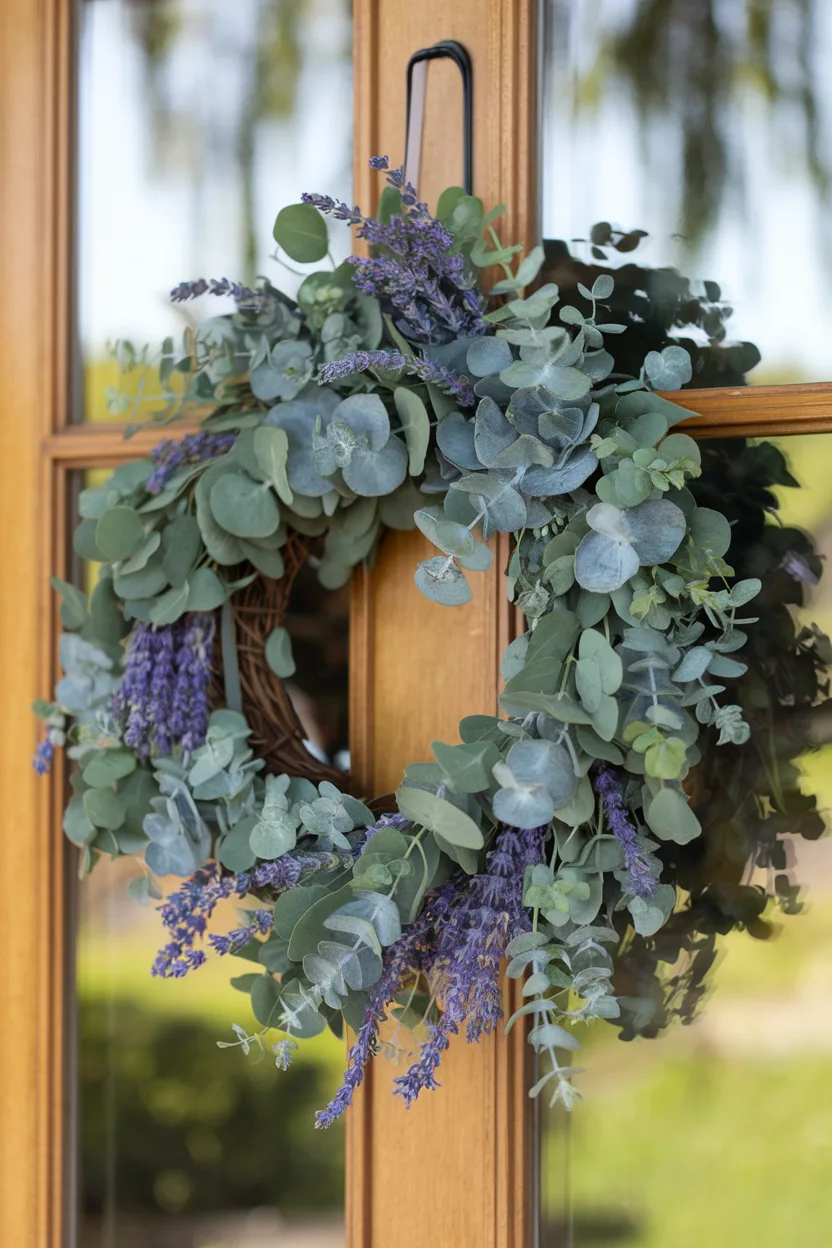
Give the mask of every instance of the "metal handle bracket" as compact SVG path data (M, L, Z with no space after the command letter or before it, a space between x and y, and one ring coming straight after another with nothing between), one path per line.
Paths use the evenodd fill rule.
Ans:
M419 174L425 111L428 62L437 59L450 58L460 71L463 91L463 188L467 194L472 194L473 75L471 58L464 46L454 40L446 40L416 52L410 57L407 70L407 95L405 169L406 180L417 186Z

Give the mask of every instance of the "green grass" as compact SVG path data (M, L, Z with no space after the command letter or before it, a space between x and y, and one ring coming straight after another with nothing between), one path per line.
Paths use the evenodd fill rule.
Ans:
M829 1160L832 1149L832 1057L726 1060L714 1054L660 1056L655 1046L654 1057L633 1076L616 1060L616 1078L602 1070L597 1049L591 1057L594 1073L570 1126L549 1136L545 1158L544 1188L551 1213L563 1208L559 1198L569 1146L565 1137L570 1129L576 1248L589 1244L621 1244L631 1248L781 1248L793 1245L820 1245L832 1242L832 1201L829 1189Z
M832 1198L829 1181L832 1134L832 1036L827 1036L825 1006L832 981L832 897L818 893L803 915L783 918L778 940L757 943L741 932L723 941L714 994L706 1005L702 1027L677 1028L660 1039L623 1044L608 1024L589 1031L578 1059L587 1072L579 1080L584 1096L568 1121L562 1110L544 1110L541 1178L544 1210L554 1223L562 1222L572 1193L574 1240L552 1230L541 1248L784 1248L832 1243Z

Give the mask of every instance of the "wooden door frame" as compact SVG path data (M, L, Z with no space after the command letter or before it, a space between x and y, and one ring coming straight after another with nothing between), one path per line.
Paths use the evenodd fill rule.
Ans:
M81 468L112 465L155 444L154 432L140 433L125 449L118 426L69 426L72 198L73 0L5 0L0 13L0 252L4 263L0 302L5 384L0 409L0 528L4 543L6 590L0 597L0 677L4 714L0 722L0 781L6 817L0 844L0 878L4 880L7 944L0 965L0 1114L0 1242L16 1248L61 1248L71 1241L65 1128L73 1083L67 1072L69 1024L65 895L71 865L60 827L64 782L59 766L51 781L36 778L30 765L38 733L27 704L50 689L56 672L57 613L45 576L66 570L68 473ZM451 1243L435 1229L442 1224L461 1248L525 1248L530 1225L526 1188L530 1162L524 1048L521 1035L456 1048L432 1110L403 1112L390 1098L378 1063L349 1119L348 1219L351 1248L386 1248L392 1236L402 1248L426 1242ZM459 38L473 55L475 80L475 189L489 202L506 201L505 238L536 241L536 0L426 0L355 0L355 199L367 206L379 189L365 159L382 151L400 159L404 124L404 66L411 51L444 38ZM386 783L404 759L380 750L395 710L387 664L400 639L390 635L389 608L412 587L413 538L391 541L375 578L356 577L353 600L352 683L353 751L366 782ZM832 384L683 392L673 398L700 414L689 426L699 437L832 430ZM472 612L453 627L482 634L478 676L459 674L487 710L496 702L498 656L513 624L498 571L483 578ZM454 1171L448 1137L460 1124L441 1120L453 1084L471 1094L464 1130L482 1164L473 1201L468 1176ZM443 127L425 142L426 194L441 181L449 133ZM433 629L447 647L449 619L423 614L415 596L406 599L413 627ZM425 749L427 724L419 720L395 748ZM405 1229L392 1220L406 1208ZM431 107L442 108L442 86ZM394 1182L408 1168L406 1187Z

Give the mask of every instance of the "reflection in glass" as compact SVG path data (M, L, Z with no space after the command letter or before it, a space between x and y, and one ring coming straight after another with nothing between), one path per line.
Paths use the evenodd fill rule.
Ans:
M710 279L708 325L696 324L695 342L714 330L719 305L734 308L728 336L755 344L763 358L748 378L753 384L832 380L832 365L825 331L832 309L832 83L827 69L832 53L832 7L823 0L699 0L543 0L542 173L543 233L552 240L553 279L571 292L586 263L628 268L621 281L639 291L639 265L649 265L656 294L674 304L683 333L686 295L666 267L671 266L700 283ZM738 384L707 371L693 385ZM594 223L605 223L593 237L605 246L594 253L587 236ZM755 357L746 347L739 372L747 372Z
M284 289L295 290L298 279L270 257L273 219L281 206L298 200L303 190L325 188L341 198L351 200L352 127L351 4L346 0L84 0L80 4L78 184L79 198L79 332L84 380L83 411L75 414L82 420L128 419L129 413L107 409L105 386L119 387L118 367L106 345L122 338L141 346L177 334L194 320L226 310L225 301L214 298L210 307L173 308L167 294L180 280L225 276L248 282L263 272ZM333 231L335 260L343 259L349 247L349 231Z
M828 680L830 643L816 631L832 628L832 578L821 574L832 548L832 509L828 485L832 456L832 434L777 439L789 471L770 447L735 440L702 444L703 476L693 484L701 504L718 495L735 528L729 559L739 575L760 575L764 587L752 610L761 619L742 654L750 664L743 682L753 735L747 746L710 750L688 784L706 835L687 847L663 846L679 865L688 890L667 930L650 941L626 936L615 984L623 1002L621 1023L596 1025L582 1036L580 1085L584 1098L570 1115L541 1103L538 1113L539 1209L536 1248L765 1248L832 1242L832 1203L829 1199L828 1159L832 1143L832 1028L832 840L825 837L825 813L832 804L832 734ZM689 929L690 913L697 914L697 937Z
M78 886L76 960L77 1012L78 1248L338 1248L343 1245L344 1123L323 1132L315 1130L315 1116L341 1084L345 1042L329 1032L302 1045L287 1075L275 1068L268 1046L259 1064L238 1049L220 1050L216 1041L232 1039L232 1022L257 1032L247 993L234 990L229 980L253 969L248 960L210 956L205 966L181 980L151 978L150 967L165 936L158 913L127 898L127 884L141 872L136 860L105 860ZM297 672L287 688L315 753L345 768L348 764L348 590L325 591L307 567L296 580L285 623L292 636ZM223 933L239 926L234 906L228 901L219 907L208 929ZM107 469L76 477L73 487L102 485ZM92 590L97 569L86 563L76 570ZM182 882L172 876L160 883L167 894Z

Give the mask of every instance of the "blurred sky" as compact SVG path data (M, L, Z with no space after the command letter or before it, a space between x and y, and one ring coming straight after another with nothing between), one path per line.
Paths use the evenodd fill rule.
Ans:
M831 380L832 360L827 327L832 317L832 193L806 159L807 107L814 107L820 166L832 166L832 4L825 0L791 0L762 6L776 18L767 52L748 47L749 0L725 0L693 10L677 0L650 8L664 13L669 43L659 51L669 69L665 104L650 103L646 122L638 112L639 70L623 64L621 46L644 0L545 0L542 193L544 234L559 238L582 237L597 219L649 230L651 237L636 256L649 265L674 263L691 277L717 280L736 309L731 335L755 341L764 356L751 381ZM183 321L165 299L172 284L200 276L244 277L246 231L256 240L259 270L290 290L294 281L267 258L275 212L310 188L350 198L352 139L350 0L87 0L82 4L79 151L81 337L88 358L117 335L155 342ZM684 203L681 168L685 137L702 122L702 81L716 87L714 125L724 145L724 183L711 224L696 238L678 236ZM266 52L284 90L282 109L255 121L250 166L252 221L244 222L245 189L238 152L259 48L278 16L281 46ZM695 42L705 8L715 11L721 54L696 68ZM333 226L333 248L338 259L348 253L349 231ZM799 46L807 12L815 16L810 49Z
M277 211L306 190L321 190L347 199L351 197L352 129L352 50L349 0L150 0L85 0L81 7L79 151L79 285L81 339L86 354L101 354L106 340L122 336L153 343L183 323L181 314L167 304L172 285L199 277L244 277L245 234L243 181L238 150L244 114L253 84L256 48L271 13L287 15L283 52L287 62L283 86L294 105L255 123L252 174L257 270L285 289L296 285L267 255L274 250L272 227ZM164 36L147 24L154 12L172 14L179 26L155 60L145 51ZM349 230L337 225L332 228L333 250L339 260L349 253ZM211 313L224 310L215 299Z

